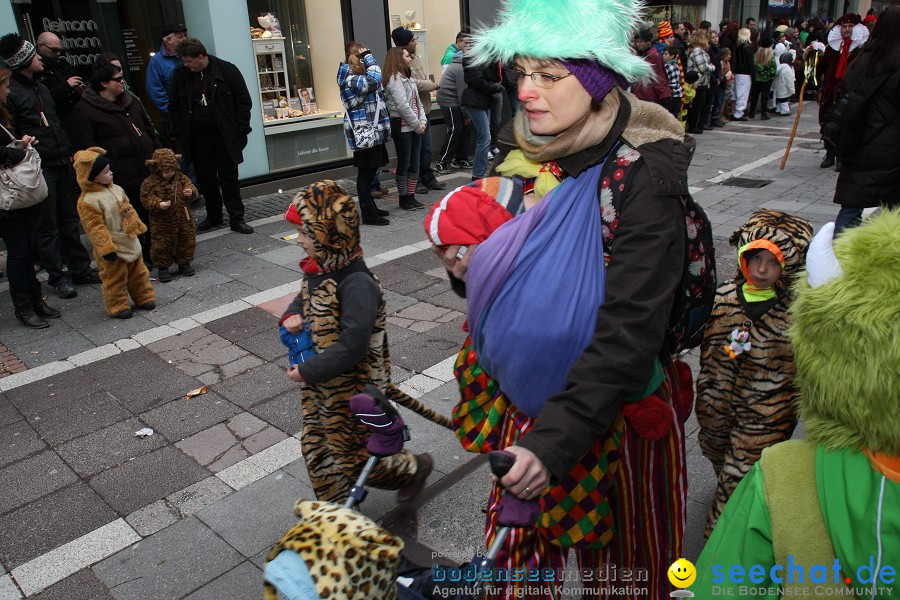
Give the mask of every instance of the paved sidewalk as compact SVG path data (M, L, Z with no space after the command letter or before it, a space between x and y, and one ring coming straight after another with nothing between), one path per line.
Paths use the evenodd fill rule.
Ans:
M158 308L125 321L109 320L102 311L99 286L80 286L76 300L49 299L64 315L46 330L28 331L12 319L8 296L0 299L0 342L9 349L0 360L21 359L27 370L0 377L0 556L0 599L180 599L259 598L262 567L267 549L294 521L291 509L298 498L312 496L297 436L300 426L297 387L285 377L286 352L276 336L277 317L298 288L300 248L283 237L293 230L281 217L291 191L245 201L256 232L248 237L221 230L199 235L197 276L158 285ZM700 136L689 178L696 197L714 221L721 280L736 268L726 237L758 207L780 208L808 217L816 227L833 218L834 171L818 169L821 158L813 110L804 115L786 171L777 170L793 119L734 124ZM451 370L453 356L463 340L464 302L453 294L437 258L429 251L422 227L423 211L401 211L394 196L378 201L392 212L390 227L363 227L363 243L368 262L386 290L394 381L429 405L448 414L458 394ZM405 411L413 436L409 449L433 453L436 466L423 497L407 510L397 508L393 494L373 490L361 509L406 539L409 557L422 564L463 562L483 547L483 507L490 483L483 458L463 453L451 433ZM698 453L695 418L688 422L689 507L685 557L695 559L702 547L702 526L715 483L709 463ZM724 185L731 177L772 181L760 189ZM468 172L442 176L451 187L467 182ZM208 392L187 399L185 394L206 384ZM422 200L432 204L442 196L434 191ZM142 428L153 429L153 436L134 436ZM696 351L686 357L696 370Z

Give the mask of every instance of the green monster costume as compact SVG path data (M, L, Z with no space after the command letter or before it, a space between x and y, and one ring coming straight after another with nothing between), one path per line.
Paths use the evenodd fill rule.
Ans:
M832 598L836 596L862 598L900 598L900 486L900 245L900 211L884 211L860 228L846 231L832 244L833 224L826 225L809 246L806 274L796 284L797 297L791 309L795 321L790 333L798 374L799 406L809 439L805 441L789 441L769 448L736 489L698 561L696 582L689 589L698 598ZM729 577L734 564L742 567L742 583ZM759 565L754 580L750 580L752 566ZM788 565L802 565L802 569L787 569Z

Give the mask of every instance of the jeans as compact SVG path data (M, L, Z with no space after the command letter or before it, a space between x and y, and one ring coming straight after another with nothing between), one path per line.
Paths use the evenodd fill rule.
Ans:
M704 104L701 111L699 125L707 128L711 127L712 113L713 104L714 104L718 89L718 85L714 84L711 82L708 87Z
M725 87L723 83L722 85L717 86L714 100L711 112L711 121L719 120L724 106L725 98Z
M79 226L80 222L76 208L77 199L73 197L74 170L69 165L61 166L52 165L43 167L43 174L48 187L48 196L40 206L40 213L34 224L34 240L43 266L48 274L48 281L52 287L68 280L70 276L86 277L90 275L90 257L81 240ZM68 267L68 275L63 270L64 262Z
M751 75L741 74L735 74L734 84L735 100L734 118L741 118L744 114L750 94L750 90L752 83L752 79Z
M836 236L846 229L860 225L862 221L863 208L851 207L842 205L835 220L834 236Z
M472 176L477 179L485 177L487 170L487 154L490 148L491 137L490 133L489 110L470 107L466 107L476 132L476 144L473 171Z
M490 112L490 137L491 147L497 147L497 137L499 133L502 118L503 100L506 94L502 92L501 93L497 93L492 96L492 102Z
M426 115L426 128L425 133L421 136L421 144L418 171L418 181L426 184L436 181L436 176L431 166L433 156L432 137L432 133L430 117Z
M33 237L33 227L32 218L0 218L0 237L5 243L7 252L6 271L9 282L10 295L22 297L36 295L41 293L41 287L35 273L31 252Z
M449 107L441 107L444 117L446 129L445 139L442 145L437 161L442 164L447 165L454 159L459 160L467 160L467 146L469 127L465 125L461 107L455 106Z
M419 161L421 153L422 136L413 131L401 132L400 118L394 117L391 121L392 137L395 143L395 147L397 152L396 181L399 195L407 195L414 194L419 170Z
M195 134L191 141L191 146L194 150L192 158L197 177L199 192L204 195L208 221L218 224L222 222L222 208L224 203L231 225L244 221L244 209L238 179L238 166L231 157L220 135L216 134Z

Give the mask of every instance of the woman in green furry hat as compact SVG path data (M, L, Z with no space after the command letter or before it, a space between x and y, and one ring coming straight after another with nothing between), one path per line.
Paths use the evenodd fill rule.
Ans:
M900 564L900 391L900 272L900 210L885 211L858 228L848 230L832 243L834 223L827 224L813 240L808 251L806 276L796 283L796 299L791 309L795 321L789 333L793 344L800 398L799 407L808 439L787 441L767 449L733 493L697 563L697 580L690 588L698 598L714 598L714 588L739 590L727 576L732 565L740 565L754 577L741 584L754 590L738 596L776 600L781 597L826 598L842 595L868 599L896 597L896 577ZM759 565L755 575L749 567Z
M604 300L590 326L591 340L565 378L564 390L545 399L535 418L503 400L488 409L500 416L491 422L498 446L516 455L516 463L490 495L486 527L489 545L497 527L496 508L504 492L542 503L538 528L514 530L495 564L500 569L563 569L570 549L575 547L581 569L594 571L583 578L583 586L599 591L611 584L619 588L619 598L667 598L666 569L681 555L686 499L684 423L688 410L680 404L679 381L666 341L666 326L682 273L685 243L685 219L679 199L688 194L686 173L694 145L682 127L663 107L639 100L624 90L630 82L650 77L650 66L630 50L630 41L639 24L640 4L627 0L505 0L496 27L474 34L473 58L484 65L491 61L513 62L518 73L519 112L500 133L496 172L521 181L525 191L524 211L584 188L598 210L602 231L586 243L602 245L604 255L595 268L605 270ZM473 244L467 253L454 245L438 250L459 291L474 254L476 258L466 286L471 304L479 288L478 250ZM461 353L457 366L465 400L473 390L463 379L472 350ZM466 428L477 416L455 411L459 437L468 449ZM556 589L547 583L530 587L528 598L556 598ZM654 417L634 419L634 407L647 401L654 406ZM598 176L598 185L584 187L572 181ZM513 596L524 590L507 590L500 595ZM562 269L567 257L558 257ZM623 579L623 570L635 578Z

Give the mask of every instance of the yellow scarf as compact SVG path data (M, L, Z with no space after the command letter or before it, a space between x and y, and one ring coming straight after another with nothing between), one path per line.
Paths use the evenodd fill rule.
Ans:
M547 167L547 163L538 163L527 159L521 150L517 149L508 153L507 157L496 169L497 173L504 177L519 176L526 179L535 178L534 193L536 200L541 200L544 196L561 183Z

